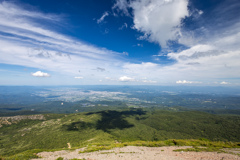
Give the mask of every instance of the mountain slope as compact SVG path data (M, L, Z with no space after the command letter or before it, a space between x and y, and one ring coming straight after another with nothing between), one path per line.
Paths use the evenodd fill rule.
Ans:
M16 120L8 119L9 125L1 119L2 126L0 129L0 155L5 156L13 155L27 150L36 149L46 150L59 149L68 149L68 142L72 148L85 146L92 143L121 142L127 142L139 140L147 141L151 141L173 139L195 139L204 138L215 141L240 141L240 116L215 115L207 113L195 111L184 111L178 112L174 111L158 110L127 109L129 110L110 110L94 112L71 114L44 114L42 119L33 119L23 118L20 120Z

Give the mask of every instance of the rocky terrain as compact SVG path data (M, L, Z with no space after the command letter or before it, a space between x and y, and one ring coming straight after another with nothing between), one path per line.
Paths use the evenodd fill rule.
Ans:
M160 160L158 159L165 160L220 160L240 160L240 156L236 155L240 153L240 149L234 149L226 150L226 153L210 152L185 152L183 151L179 152L175 152L174 150L178 149L182 149L191 148L188 146L183 146L179 147L175 146L165 147L146 147L126 146L128 147L116 148L115 148L111 150L106 150L87 153L80 153L78 152L84 149L78 149L74 151L67 151L45 152L38 153L38 156L43 157L39 159L31 159L34 160L55 160L61 156L64 160L68 160L76 158L78 159L95 160L131 160ZM236 154L231 154L231 153L235 153Z
M11 125L13 123L18 123L19 121L27 119L32 120L45 120L45 119L44 115L25 115L23 116L18 116L4 117L0 117L0 127L2 127L2 124L7 125Z

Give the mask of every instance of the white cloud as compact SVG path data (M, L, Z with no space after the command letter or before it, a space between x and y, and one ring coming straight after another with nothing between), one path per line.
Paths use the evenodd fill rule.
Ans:
M148 83L157 83L157 81L148 80L144 80L141 82Z
M123 76L119 78L119 81L124 82L130 82L135 81L135 79L130 77L124 76Z
M123 52L123 56L124 55L128 56L130 54L127 52Z
M194 84L201 83L203 82L193 81L189 81L183 80L179 80L175 82L178 84Z
M83 77L73 77L76 79L83 79Z
M201 15L204 13L202 10L198 10L198 14Z
M200 59L198 58L209 56L207 57L212 56L219 54L218 51L217 53L215 47L208 45L199 45L201 44L194 46L188 49L184 50L179 53L168 53L168 57L169 57L178 61L186 61L190 59L190 60L195 59Z
M127 64L124 65L124 68L133 69L152 69L158 66L157 64L150 62L143 62L140 64L135 64L131 63Z
M32 76L37 77L50 77L50 74L39 71L38 71L34 73L32 73Z
M155 42L159 43L162 47L166 47L166 44L168 40L176 40L181 33L180 34L181 21L182 19L189 15L188 8L188 0L141 0L137 1L131 1L130 5L129 6L133 9L134 27L136 29L139 31L144 33L144 36L138 38L141 39L147 39L153 42Z
M240 57L240 50L233 51L229 50L223 50L222 51L221 46L213 46L215 45L210 43L207 45L197 45L185 50L178 53L169 53L168 56L170 58L176 60L176 64L166 67L174 69L180 74L184 77L189 78L203 79L226 78L237 78L240 73L239 69L240 67L239 61Z
M117 10L118 12L123 11L123 12L125 15L130 16L129 11L128 13L129 3L126 1L128 0L116 0L116 2L112 8L112 10ZM116 15L115 12L114 15Z
M123 30L124 28L128 28L128 27L127 23L124 23L119 29L119 30Z
M123 66L125 73L127 73L133 75L135 74L139 76L140 77L145 77L145 76L149 77L150 75L154 75L154 71L155 73L159 67L158 64L153 63L149 62L142 62L141 64L137 64L129 63L124 64Z
M104 20L108 15L109 17L109 13L108 12L104 12L102 16L101 15L100 19L97 20L97 22L98 24L104 21Z
M229 84L231 83L229 83L224 81L219 84L225 85Z
M136 44L138 45L136 46L143 47L143 44Z

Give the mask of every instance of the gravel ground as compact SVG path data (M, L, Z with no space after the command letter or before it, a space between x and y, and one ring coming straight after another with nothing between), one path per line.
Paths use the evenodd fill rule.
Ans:
M79 151L83 149L78 149L74 151L64 151L48 152L44 152L38 153L38 156L43 157L38 159L32 159L35 160L55 160L59 157L63 157L64 159L65 160L69 160L75 158L81 159L85 158L87 160L240 160L240 156L225 153L209 152L175 152L172 150L179 149L183 149L190 148L189 146L185 146L177 147L173 146L169 147L146 147L126 146L128 147L119 148L115 148L111 150L98 151L89 153L83 153L79 154ZM237 149L232 149L235 150Z

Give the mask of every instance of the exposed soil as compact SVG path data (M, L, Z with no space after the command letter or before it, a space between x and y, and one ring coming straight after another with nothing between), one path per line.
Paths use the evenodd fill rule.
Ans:
M228 153L206 152L175 152L172 150L190 148L192 147L187 146L175 147L177 146L163 147L146 147L126 146L128 147L119 148L115 148L111 150L107 150L99 151L88 153L80 153L79 155L79 151L84 149L78 149L74 151L64 151L48 152L44 152L38 153L38 156L42 157L41 160L55 160L59 157L63 157L64 159L65 160L69 160L75 158L81 159L85 158L87 160L240 160L240 156L236 155L230 154L229 153L240 153L240 149L229 149L225 151L230 152ZM35 160L40 160L38 159L32 159Z

